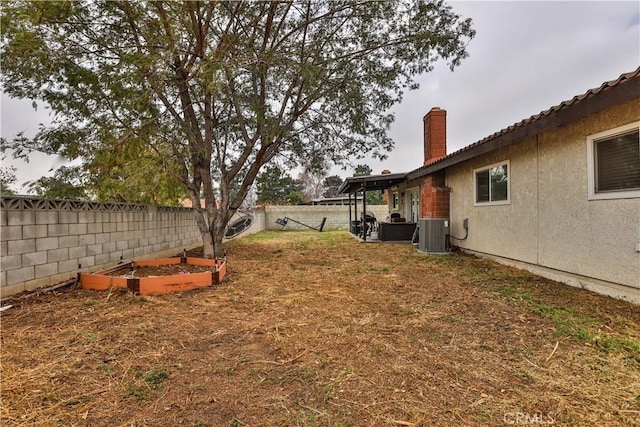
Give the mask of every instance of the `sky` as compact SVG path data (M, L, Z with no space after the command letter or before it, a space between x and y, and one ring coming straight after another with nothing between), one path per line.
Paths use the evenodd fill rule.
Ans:
M583 93L640 66L640 1L571 1L567 2L545 1L528 2L518 1L449 1L454 10L464 18L471 17L477 34L468 46L469 56L452 72L444 61L438 62L433 71L419 77L420 89L405 93L402 102L393 108L396 118L389 132L396 145L385 161L368 158L354 162L369 165L375 174L387 169L393 172L408 172L423 165L422 117L434 106L447 110L447 152L451 153L522 120ZM2 93L0 135L10 138L23 129L28 136L36 133L39 123L47 121L47 112L41 107L35 112L29 100L12 100ZM28 164L5 160L1 166L16 165L19 184L51 174L50 169L64 165L64 159L34 154ZM347 177L353 172L334 168L329 173Z

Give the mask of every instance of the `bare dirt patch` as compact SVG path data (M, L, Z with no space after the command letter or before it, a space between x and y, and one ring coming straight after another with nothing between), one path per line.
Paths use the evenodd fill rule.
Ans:
M359 244L345 233L277 232L254 235L228 244L228 275L218 288L143 298L127 292L97 292L74 289L7 301L16 307L2 313L1 384L2 425L184 425L188 426L343 425L514 425L516 421L562 425L639 425L640 419L640 307L572 288L470 256L424 256L408 245Z
M209 266L194 265L184 263L186 264L172 264L152 266L137 266L132 270L128 268L108 272L104 275L117 276L125 276L133 273L135 277L144 277L163 276L199 273L212 271L213 267Z

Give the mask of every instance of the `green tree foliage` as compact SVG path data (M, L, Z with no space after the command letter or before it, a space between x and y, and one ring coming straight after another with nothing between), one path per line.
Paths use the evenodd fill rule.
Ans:
M96 153L91 161L84 166L88 172L87 185L97 200L124 203L131 203L155 205L174 206L178 205L182 199L189 199L189 194L184 186L171 172L177 165L169 154L159 155L154 151L143 145L139 146L131 143L119 145L112 150Z
M26 185L30 193L44 198L55 199L80 200L86 200L90 198L85 185L86 177L84 169L79 166L73 166L69 167L63 166L56 170L53 176L49 177L43 177L35 181L26 182Z
M26 183L26 187L29 193L45 198L79 200L98 200L104 202L129 203L170 206L178 206L181 200L188 198L188 193L178 180L167 174L167 170L157 162L155 156L146 156L140 151L128 159L118 159L119 154L115 152L104 152L89 162L79 166L63 166L55 170L53 176L40 178ZM15 177L8 184L15 182Z
M377 205L384 204L383 199L383 192L380 190L372 190L366 192L366 203L369 205Z
M9 196L14 194L14 190L10 187L15 183L17 179L15 174L17 170L14 166L0 168L0 195L5 196Z
M376 190L372 190L366 192L365 196L367 204L375 205L380 204L384 204L382 191ZM373 171L371 167L365 164L358 164L354 170L353 176L369 176L373 174Z
M415 77L431 70L436 61L445 58L453 70L467 55L466 45L474 35L470 20L461 18L441 0L412 0L388 2L339 1L241 2L139 2L100 0L45 2L17 1L4 3L1 13L3 71L0 78L4 91L13 97L45 101L53 111L52 124L41 129L31 141L21 137L4 144L18 155L32 148L91 163L121 146L145 147L144 154L155 153L156 161L189 192L207 256L221 253L226 224L239 207L263 165L277 158L292 165L316 156L341 165L366 153L382 159L394 145L386 133L393 118L388 109L402 99L403 91L417 88ZM199 204L202 195L207 205Z
M365 164L359 164L355 167L353 175L354 177L361 176L367 176L372 175L372 168L369 166Z
M337 191L341 184L342 184L343 180L340 176L336 175L332 175L326 177L323 181L323 186L324 190L323 197L328 198L335 197L339 197Z
M306 201L301 183L290 176L277 166L269 166L256 178L257 203L267 203L281 205L287 205L303 203Z

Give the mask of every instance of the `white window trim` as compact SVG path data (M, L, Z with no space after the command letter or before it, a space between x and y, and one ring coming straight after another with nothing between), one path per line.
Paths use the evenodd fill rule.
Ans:
M391 194L391 209L395 211L397 211L399 207L400 203L400 200L398 191L393 191Z
M407 206L405 206L405 217L407 221L418 222L420 215L420 186L415 186L417 187L412 187L405 190L406 197L407 201ZM412 218L412 211L414 207L411 203L412 199L412 195L416 197L414 199L416 203L415 206L416 210L415 212L415 218Z
M629 198L640 198L640 190L618 191L595 193L595 167L594 144L598 140L613 136L617 134L624 133L634 129L640 129L640 120L629 124L588 136L587 139L587 169L588 191L588 200L624 199Z
M478 168L474 169L472 174L473 188L473 196L474 206L487 206L506 205L510 205L511 177L512 173L509 159L501 161ZM484 171L499 166L507 164L507 200L499 201L477 202L477 197L476 174L479 171Z

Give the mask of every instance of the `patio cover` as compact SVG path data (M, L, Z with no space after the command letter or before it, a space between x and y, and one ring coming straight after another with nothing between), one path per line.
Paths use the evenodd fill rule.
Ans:
M383 190L399 184L406 181L407 173L395 173L393 174L386 174L363 176L350 177L346 178L337 191L338 194L349 193L349 202L351 199L351 195L355 194L356 201L353 203L354 213L352 216L352 206L351 202L349 204L349 226L351 232L351 226L353 219L358 220L357 195L359 192L363 192L362 203L362 212L366 212L366 197L363 196L367 191L376 190ZM367 236L363 226L362 240L366 241Z
M352 194L360 191L377 190L383 190L403 182L407 179L407 173L394 173L392 174L386 174L363 176L347 177L338 189L336 193L341 194L345 193Z

